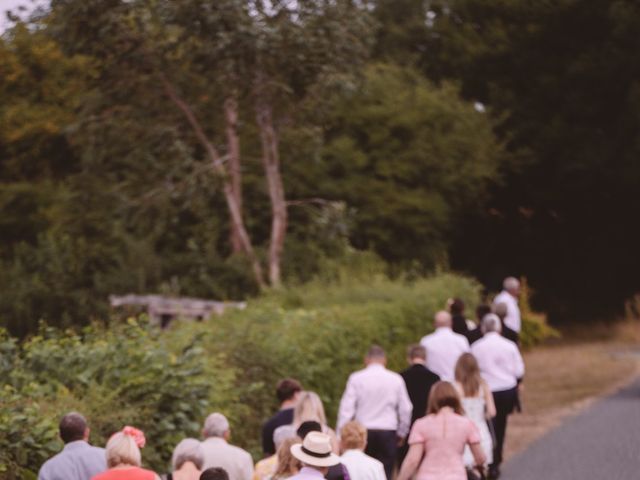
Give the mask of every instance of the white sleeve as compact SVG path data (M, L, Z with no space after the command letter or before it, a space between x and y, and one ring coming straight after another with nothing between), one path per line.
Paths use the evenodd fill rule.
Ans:
M413 406L409 397L405 382L402 378L400 378L398 407L398 421L397 436L404 438L408 434L411 422L411 418L413 410Z
M519 380L524 376L525 370L524 362L521 354L518 348L514 345L513 351L514 359L514 374Z
M356 411L357 393L354 383L353 376L350 376L347 382L346 387L340 402L336 430L338 435L343 425L354 419Z

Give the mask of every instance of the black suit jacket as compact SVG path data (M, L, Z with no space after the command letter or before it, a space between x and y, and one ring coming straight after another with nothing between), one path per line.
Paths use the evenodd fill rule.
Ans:
M439 376L428 369L424 365L416 364L405 370L400 374L403 378L405 382L410 399L413 405L413 410L411 424L412 426L416 419L420 418L426 415L426 411L428 399L431 387L440 380Z

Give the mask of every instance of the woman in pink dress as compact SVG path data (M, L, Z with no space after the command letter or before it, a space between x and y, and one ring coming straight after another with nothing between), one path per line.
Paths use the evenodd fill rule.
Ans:
M411 430L408 441L409 449L406 457L403 463L397 480L407 480L417 471L416 480L467 480L467 475L463 460L464 446L469 445L478 468L482 470L485 459L480 443L480 436L476 426L472 421L465 417L458 394L451 382L437 382L432 388L429 397L427 416L416 420Z
M140 448L144 447L145 443L145 438L143 432L133 427L126 426L123 430L112 435L106 446L106 455L108 470L101 474L95 476L90 480L159 480L159 476L152 471L141 468L141 457Z

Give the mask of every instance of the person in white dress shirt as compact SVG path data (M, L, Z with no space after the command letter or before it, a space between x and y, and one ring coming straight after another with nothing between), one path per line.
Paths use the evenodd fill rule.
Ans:
M386 354L381 347L373 345L365 358L366 368L350 375L339 407L337 427L338 431L348 422L355 419L367 428L367 445L365 453L382 462L387 478L391 479L398 448L408 433L413 409L403 378L398 374L386 369Z
M383 464L378 460L364 453L367 442L367 430L363 425L356 421L351 421L344 425L340 431L340 443L342 464L346 466L350 480L386 480L386 476Z
M332 452L331 438L324 433L312 431L307 434L302 442L295 444L290 447L290 451L293 456L301 462L302 467L297 474L289 478L289 480L323 480L329 471L329 467L340 464L340 457Z
M426 350L427 356L426 363L426 367L439 376L441 380L446 381L453 382L455 378L454 371L459 357L470 350L468 339L464 336L453 332L452 327L452 318L449 312L444 311L440 311L435 314L434 321L435 331L421 339L420 343Z
M506 431L508 415L512 413L518 400L518 389L525 372L524 362L519 350L515 343L501 336L501 323L496 314L486 314L482 321L483 338L475 342L471 348L472 354L476 357L482 378L486 381L492 393L496 409L496 414L492 421L496 438L493 454L493 462L489 467L490 478L498 478L500 472L499 468L502 461L502 454Z
M507 277L503 283L503 290L493 299L493 305L496 306L502 303L506 304L507 312L503 321L505 325L513 330L517 333L520 333L521 329L521 315L518 303L518 301L520 290L520 283L518 279L514 277Z
M212 413L206 418L203 430L203 435L205 439L202 443L202 447L204 458L203 469L208 469L214 467L219 467L224 469L229 475L229 480L251 480L253 475L253 461L251 455L246 451L238 447L229 444L228 441L230 437L230 428L229 423L225 416L220 413Z

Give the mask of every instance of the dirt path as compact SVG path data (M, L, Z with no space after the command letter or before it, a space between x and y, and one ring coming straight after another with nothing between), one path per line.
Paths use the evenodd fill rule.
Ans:
M507 435L505 456L507 460L528 447L531 443L562 423L565 419L586 409L596 400L614 392L640 375L640 357L635 349L627 344L616 342L607 342L597 343L564 344L542 347L525 354L527 372L525 378L525 387L522 397L524 412L510 417Z

